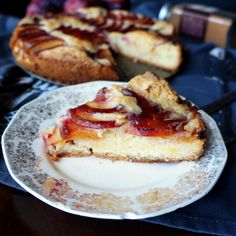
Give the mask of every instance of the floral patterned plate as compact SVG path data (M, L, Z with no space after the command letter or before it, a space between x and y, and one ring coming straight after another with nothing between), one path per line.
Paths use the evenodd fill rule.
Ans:
M65 113L67 109L92 99L101 87L110 86L116 82L100 81L65 87L50 92L27 104L20 109L10 123L3 135L2 142L4 157L11 176L24 188L33 195L52 206L70 213L91 217L113 219L138 219L156 216L170 212L187 205L199 199L209 192L221 174L227 159L227 151L216 123L206 113L201 112L207 125L207 143L204 156L197 161L191 162L147 164L121 161L112 161L93 157L75 158L65 158L55 162L50 161L45 154L43 143L40 137L42 130L55 123L56 118Z

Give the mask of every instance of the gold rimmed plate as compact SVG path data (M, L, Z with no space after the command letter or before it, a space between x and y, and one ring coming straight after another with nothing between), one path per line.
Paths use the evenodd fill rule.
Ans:
M60 88L43 95L22 107L9 124L2 137L2 145L5 162L13 179L34 196L52 206L67 212L84 216L107 219L139 219L162 215L193 203L207 194L213 187L219 178L227 159L227 152L220 132L214 120L204 112L200 110L207 127L206 137L207 139L206 148L203 156L197 161L187 161L176 163L135 163L123 161L112 161L94 157L72 158L63 158L58 161L51 161L46 155L43 142L40 136L41 132L51 125L55 124L56 120L70 108L94 98L98 90L103 87L109 87L118 82L98 81Z

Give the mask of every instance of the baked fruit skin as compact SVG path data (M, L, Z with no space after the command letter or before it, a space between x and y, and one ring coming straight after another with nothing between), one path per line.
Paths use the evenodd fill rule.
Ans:
M114 81L119 80L116 63L113 57L113 53L117 53L130 58L135 61L139 61L149 65L157 67L170 72L174 72L178 70L182 62L182 45L173 39L174 29L172 24L163 21L159 21L137 14L133 14L127 11L121 10L117 10L109 11L103 8L95 7L79 8L76 12L64 14L52 14L28 16L22 19L13 32L10 42L10 47L17 63L24 68L35 74L53 81L64 84L74 84L82 82L98 80L109 80Z
M94 100L70 109L65 115L60 118L57 125L49 128L41 134L44 141L47 154L53 160L57 160L63 157L79 157L92 155L113 160L123 160L137 162L177 162L186 160L189 161L196 160L203 155L206 141L204 134L206 127L201 115L195 106L180 98L171 88L166 80L156 76L151 73L147 72L145 74L136 76L128 83L124 85L115 85L109 89L105 88L101 89Z

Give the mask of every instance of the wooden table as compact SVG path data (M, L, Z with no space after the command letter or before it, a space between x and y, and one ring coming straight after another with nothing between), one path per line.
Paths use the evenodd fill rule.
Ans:
M19 235L48 236L46 235L54 236L58 235L63 236L77 235L88 236L104 236L109 235L116 236L127 235L131 236L133 235L137 236L152 235L158 236L171 235L191 236L199 234L171 228L136 220L105 220L82 217L64 212L48 205L29 194L15 189L10 188L0 184L0 235L4 236L13 235Z

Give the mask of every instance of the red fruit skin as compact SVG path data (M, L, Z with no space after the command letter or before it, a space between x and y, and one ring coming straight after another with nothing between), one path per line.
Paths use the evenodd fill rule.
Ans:
M97 121L85 119L83 118L79 115L80 113L78 110L78 108L73 108L75 109L69 109L68 111L68 115L69 119L71 119L74 123L78 125L86 128L97 129L106 129L119 127L123 124L117 124L116 121Z

